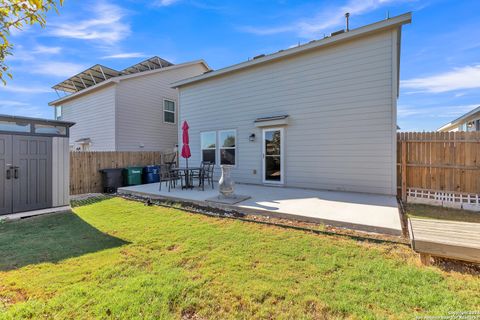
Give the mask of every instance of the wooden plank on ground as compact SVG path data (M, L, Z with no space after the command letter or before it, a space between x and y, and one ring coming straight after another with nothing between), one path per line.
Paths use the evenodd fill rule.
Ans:
M413 249L418 252L424 254L462 260L480 263L480 224L475 223L440 220L411 218L409 223L411 240Z

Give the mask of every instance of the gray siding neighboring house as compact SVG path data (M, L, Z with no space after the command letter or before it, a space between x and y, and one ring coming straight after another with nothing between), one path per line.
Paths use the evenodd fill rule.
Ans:
M210 67L202 60L186 63L114 77L54 101L48 104L61 109L56 118L66 121L71 121L76 123L70 134L70 148L78 150L101 151L172 151L177 142L178 91L171 88L171 84L177 81L204 73ZM175 123L166 123L164 117L164 99L174 103Z
M446 124L439 128L437 131L442 132L450 132L465 131L467 132L480 131L480 106L475 108L469 112Z
M111 151L115 150L115 134L116 130L115 111L115 104L116 88L113 83L88 94L82 95L76 98L65 101L61 103L62 112L61 116L58 120L71 121L77 123L78 127L74 129L73 126L70 135L70 144L75 146L75 142L81 139L89 138L92 141L91 150L102 151Z
M306 188L353 191L394 195L396 191L396 109L397 103L401 32L401 25L411 22L411 14L406 14L344 33L195 77L173 84L179 88L180 110L180 121L188 121L190 129L191 164L198 164L205 158L212 159L214 153L217 164L235 162L232 174L236 182L259 184L270 184ZM181 128L179 128L179 145L181 145ZM217 167L217 180L220 173Z

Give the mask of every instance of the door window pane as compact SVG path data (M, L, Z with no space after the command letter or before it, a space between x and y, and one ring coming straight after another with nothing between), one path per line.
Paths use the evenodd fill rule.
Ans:
M281 160L280 156L266 156L265 159L266 163L265 164L265 179L269 181L281 181Z
M277 131L269 131L265 132L265 154L268 155L280 155L281 153L281 143L280 138L281 140L281 134L279 130Z

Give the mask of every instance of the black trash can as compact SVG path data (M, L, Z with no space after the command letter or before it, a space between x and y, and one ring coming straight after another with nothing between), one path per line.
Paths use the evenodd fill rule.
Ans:
M160 181L160 167L157 165L150 165L143 168L143 183L146 184L152 183L156 183Z
M114 193L116 192L118 188L123 186L123 181L122 172L123 168L112 168L108 169L103 169L99 171L102 173L102 180L103 192L106 193Z

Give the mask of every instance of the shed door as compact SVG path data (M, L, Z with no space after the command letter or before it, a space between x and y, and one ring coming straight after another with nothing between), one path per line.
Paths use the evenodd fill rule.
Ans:
M12 144L13 148L13 162L14 166L12 183L13 185L13 212L19 212L46 208L51 207L52 201L52 141L50 137L38 137L14 135Z
M12 212L12 172L11 168L12 164L12 135L0 135L0 215L8 214Z

